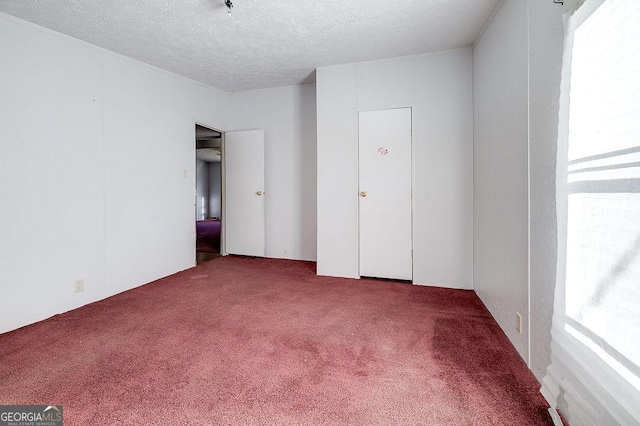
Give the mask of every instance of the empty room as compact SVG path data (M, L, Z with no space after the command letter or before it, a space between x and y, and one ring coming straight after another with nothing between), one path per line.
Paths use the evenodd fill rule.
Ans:
M119 2L2 0L0 8L0 424L371 425L640 425L640 35L640 3L636 0L534 0L310 1L206 0Z

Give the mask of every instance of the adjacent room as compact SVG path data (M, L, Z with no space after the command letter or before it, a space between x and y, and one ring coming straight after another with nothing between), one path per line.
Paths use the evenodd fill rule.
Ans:
M219 257L221 253L221 234L222 224L221 220L222 204L222 133L196 124L196 248L196 263L199 264Z
M0 422L31 409L71 424L423 424L640 425L640 286L640 3L635 0L430 0L401 3L380 0L276 2L237 0L123 3L6 0L0 3Z

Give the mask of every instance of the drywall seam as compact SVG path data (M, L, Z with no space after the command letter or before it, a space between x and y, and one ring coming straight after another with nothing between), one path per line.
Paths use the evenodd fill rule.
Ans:
M105 298L107 293L107 230L107 196L106 149L106 140L104 127L105 104L104 100L105 86L104 59L104 52L99 52L100 88L101 105L100 112L100 133L101 155L102 159L101 163L102 171L102 207L103 211L102 220L102 290L101 300Z
M531 85L531 72L530 19L529 0L528 0L526 9L527 29L527 301L526 326L527 338L526 342L527 348L526 353L527 355L526 360L527 366L531 369L531 272L531 97L530 93Z

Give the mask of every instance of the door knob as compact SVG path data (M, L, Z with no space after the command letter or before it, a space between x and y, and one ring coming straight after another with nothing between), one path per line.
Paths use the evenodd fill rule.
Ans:
M364 198L364 197L368 196L367 195L366 191L361 191L360 194L360 196Z
M263 191L258 191L257 190L256 195L260 196L263 195Z

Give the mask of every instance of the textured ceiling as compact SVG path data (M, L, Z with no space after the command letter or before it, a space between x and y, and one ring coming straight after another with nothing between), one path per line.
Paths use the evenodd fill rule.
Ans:
M314 80L314 69L322 66L430 52L471 45L501 0L408 0L404 1L378 0L233 0L234 6L229 17L223 0L1 0L0 11L193 79L225 91L236 91L296 84Z

